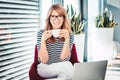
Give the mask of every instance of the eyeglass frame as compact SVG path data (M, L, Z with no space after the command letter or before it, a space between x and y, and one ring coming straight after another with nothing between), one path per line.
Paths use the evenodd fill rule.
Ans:
M65 17L61 15L50 15L50 19L54 21L57 20L55 19L61 20Z

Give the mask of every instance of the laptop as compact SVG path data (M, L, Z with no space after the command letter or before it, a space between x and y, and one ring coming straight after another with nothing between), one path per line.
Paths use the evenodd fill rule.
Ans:
M105 78L106 71L107 67L107 62L109 61L105 60L100 61L89 62L79 63L75 63L74 66L74 72L72 80L104 80Z

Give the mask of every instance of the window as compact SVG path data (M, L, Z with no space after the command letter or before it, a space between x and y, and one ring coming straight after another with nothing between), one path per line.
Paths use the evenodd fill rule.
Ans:
M28 74L29 68L33 60L34 50L34 46L36 42L36 35L37 29L39 26L39 0L0 0L0 79L3 80L13 79L16 80L23 80L28 78Z
M80 0L75 0L77 1L71 0L72 1L68 0L64 0L64 6L66 10L68 4L69 7L71 3L73 7L76 12L76 14L80 12Z
M44 29L45 25L45 21L47 14L48 10L52 4L52 0L41 0L41 5L40 3L41 7L40 5L41 9L40 7L41 13L41 18L40 25L40 29Z
M92 54L92 50L94 50L94 48L92 49L91 45L94 45L91 42L92 39L91 39L91 33L90 33L91 29L93 29L95 27L94 21L95 17L98 15L99 9L98 9L99 8L99 4L98 3L99 3L99 0L93 0L92 2L91 0L88 0L88 48L87 49L89 49L87 50L88 51L88 61L91 61L93 59L93 56L94 54ZM93 5L93 4L95 4ZM94 2L94 3L93 3Z

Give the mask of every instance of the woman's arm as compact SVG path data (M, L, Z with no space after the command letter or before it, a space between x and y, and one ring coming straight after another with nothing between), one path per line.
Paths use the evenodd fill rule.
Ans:
M50 59L49 58L48 52L46 46L46 41L50 36L51 38L51 32L49 31L44 31L42 36L41 41L40 50L38 55L42 63L48 63L46 62Z
M70 43L69 39L70 38L66 39L65 40L64 44L60 57L63 61L64 60L70 56L70 52L69 41Z
M65 39L64 45L60 56L61 59L64 60L68 57L70 56L70 38L69 33L67 29L62 29L60 33L60 37L64 37Z
M41 41L40 49L39 53L38 57L39 56L41 62L43 63L47 63L49 56L48 57L48 52L46 48L46 42L45 41Z

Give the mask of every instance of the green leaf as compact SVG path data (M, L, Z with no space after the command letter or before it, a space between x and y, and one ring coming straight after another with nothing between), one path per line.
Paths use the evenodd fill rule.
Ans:
M84 28L84 23L82 19L81 21L81 14L80 13L76 14L76 10L75 12L72 5L70 5L70 9L68 5L67 9L68 7L67 12L67 14L71 16L70 17L71 29L72 30L74 34L78 34L82 33ZM70 10L70 14L69 12Z

